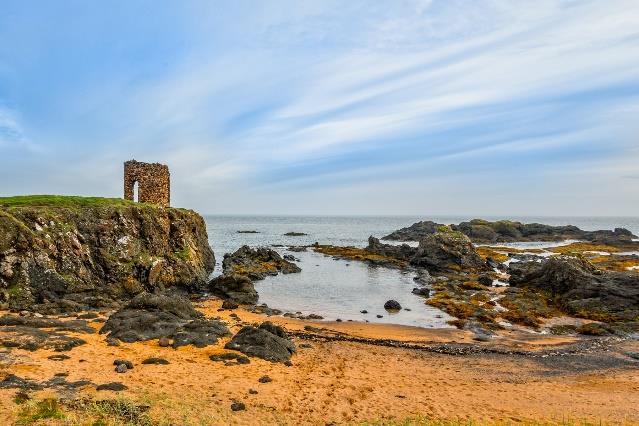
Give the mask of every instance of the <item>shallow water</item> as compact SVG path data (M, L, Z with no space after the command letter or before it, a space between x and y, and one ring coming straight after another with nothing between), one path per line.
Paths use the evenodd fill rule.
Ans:
M300 260L301 273L271 277L255 283L260 296L260 303L267 303L270 307L292 312L314 313L323 316L328 320L343 319L431 327L445 327L450 318L444 313L425 304L424 299L411 293L414 284L411 274L385 268L373 267L363 263L337 260L313 252L291 253ZM468 220L473 217L352 217L240 216L205 216L209 241L215 252L217 263L214 275L221 273L221 263L224 253L230 253L242 246L307 245L317 242L332 245L365 247L370 235L381 237L395 230L421 220L430 220L448 224ZM536 222L554 225L572 224L586 230L609 229L624 226L639 236L639 218L531 218L515 218L525 223ZM384 310L383 303L392 298L411 310L391 315ZM512 247L529 248L548 247L554 243L514 243ZM302 232L308 235L295 237L285 236L286 232ZM282 254L287 253L286 247L274 247ZM258 231L254 234L236 233L240 231ZM369 314L360 314L360 310L368 310ZM375 318L378 313L384 318ZM485 218L491 220L501 218Z
M301 273L276 276L254 283L260 296L260 303L266 303L270 306L293 312L299 311L305 314L314 313L322 315L328 320L354 320L428 327L448 327L446 322L452 319L447 314L424 303L425 299L410 292L416 286L413 280L414 274L388 268L371 266L362 262L354 262L338 260L313 252L292 253L301 261L296 263L303 269ZM389 313L382 307L389 298L398 301L404 309L409 307L410 311L403 309L396 313ZM363 310L368 310L367 315L359 312ZM376 318L380 314L384 318Z

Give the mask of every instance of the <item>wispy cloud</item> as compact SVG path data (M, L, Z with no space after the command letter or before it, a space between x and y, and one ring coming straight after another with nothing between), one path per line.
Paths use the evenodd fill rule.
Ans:
M109 40L116 32L129 43L68 68L55 57L43 63L18 57L0 75L0 95L5 97L3 79L21 86L51 84L53 90L8 98L21 108L20 119L0 117L0 148L10 140L28 145L24 129L51 152L51 158L71 151L78 165L75 174L102 169L99 181L115 181L98 188L119 191L119 166L105 167L103 161L118 162L130 157L170 163L180 202L212 212L219 208L218 200L229 198L244 210L273 198L272 209L287 208L287 194L293 199L311 188L331 206L332 192L351 193L377 186L376 199L392 201L397 213L428 207L427 201L397 199L392 188L409 182L436 183L444 192L459 193L460 186L491 185L499 173L506 173L512 183L536 181L552 198L551 176L574 176L574 191L588 192L576 184L577 179L615 182L623 176L634 176L628 159L637 159L636 117L639 94L639 6L635 0L594 1L541 0L534 2L498 0L471 2L456 0L408 0L389 4L360 0L345 3L332 0L302 3L284 0L263 4L241 0L222 4L199 3L180 8L166 3L142 31L132 24L123 28L100 27L103 34L81 27L88 40L80 46L93 56L91 41ZM373 203L356 204L346 198L339 206L351 212L365 210ZM74 81L53 78L35 66L78 76ZM478 190L468 190L467 206L477 205ZM238 188L256 201L239 201ZM67 31L69 44L75 29L48 29L52 32ZM0 53L16 54L0 41ZM101 22L99 9L86 20ZM515 189L505 188L515 200L522 195ZM2 34L0 40L17 39L19 34ZM63 175L72 172L51 166L53 172ZM78 189L88 192L97 179ZM37 39L46 47L47 37Z

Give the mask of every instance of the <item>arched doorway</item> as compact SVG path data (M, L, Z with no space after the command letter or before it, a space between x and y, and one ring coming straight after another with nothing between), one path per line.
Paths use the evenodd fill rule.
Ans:
M137 181L135 181L133 185L133 201L135 202L139 202L139 182Z

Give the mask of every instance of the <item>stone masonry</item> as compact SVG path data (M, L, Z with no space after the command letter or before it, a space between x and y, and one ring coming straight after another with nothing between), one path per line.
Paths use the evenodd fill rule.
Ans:
M147 203L151 203L167 207L170 207L170 173L167 165L156 163L145 163L132 160L124 162L124 199L129 200ZM134 200L134 186L137 181L138 185L138 200Z

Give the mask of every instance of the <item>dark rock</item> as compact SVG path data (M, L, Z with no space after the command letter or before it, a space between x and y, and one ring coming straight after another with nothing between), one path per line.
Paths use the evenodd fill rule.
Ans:
M249 389L248 392L250 394L255 395L253 394L258 394L258 391L254 389Z
M44 330L32 327L14 326L8 326L3 328L3 332L0 336L0 346L33 351L41 349L51 349L57 352L68 351L80 345L86 344L86 340L73 336L68 336L60 332L52 330Z
M594 319L605 319L611 321L634 321L639 315L639 275L632 272L615 272L601 271L585 259L571 256L553 256L541 262L513 263L509 269L511 286L531 288L541 290L550 294L563 310L571 314Z
M128 369L126 365L124 364L118 364L117 366L116 364L115 371L118 373L126 373Z
M427 270L422 269L417 272L417 274L413 279L415 282L422 286L428 286L432 284L434 280L430 274Z
M255 304L258 300L258 294L250 278L244 275L232 274L224 274L213 279L209 284L209 289L211 293L219 297L229 300L233 303L238 304Z
M250 356L254 356L274 362L283 362L290 359L291 355L296 351L295 346L282 328L269 322L264 322L258 328L251 326L244 326L225 346L226 349L236 350Z
M94 312L86 312L88 313L84 313L77 316L78 319L94 319L98 318L98 314Z
M257 234L260 232L253 230L239 230L235 232L239 234Z
M383 256L394 258L399 260L408 261L416 254L416 248L403 244L399 246L387 244L382 244L377 238L370 236L368 240L368 245L366 249L368 251Z
M107 346L110 346L115 347L120 346L120 342L118 339L112 338L107 338L106 341Z
M118 365L124 365L128 368L126 369L133 369L134 366L132 362L128 360L119 359L115 359L117 360L114 360L113 365L117 366Z
M629 357L634 359L639 360L639 352L633 352L629 351L624 353Z
M281 272L285 274L300 272L301 270L298 266L284 259L275 251L266 247L260 247L253 249L247 246L243 246L231 254L225 254L223 262L223 269L224 275L232 275L234 274L246 276L252 280L260 280L270 275L273 276Z
M284 365L288 367L294 366L293 365L292 361L288 360L284 362Z
M409 241L419 241L428 235L436 233L442 225L431 221L423 221L415 223L409 227L398 230L382 238L384 240Z
M102 384L97 386L96 389L98 391L102 391L106 390L113 391L117 392L127 390L128 388L127 386L119 382L109 382L111 383Z
M337 317L336 322L342 322L342 319L338 318Z
M116 338L127 343L150 340L165 337L173 338L173 348L185 345L192 344L198 348L217 343L217 338L231 334L222 321L205 319L202 314L195 310L190 301L179 297L156 294L142 293L129 302L126 306L116 312L109 318L100 331L100 333L109 333L109 337Z
M385 302L384 307L385 309L390 311L397 310L401 310L402 307L401 307L400 303L394 300L387 300L389 301Z
M413 288L412 293L420 296L427 297L427 298L430 297L430 289L425 287L421 287L419 288Z
M301 348L307 349L311 349L314 347L310 344L307 343L303 343L298 346Z
M611 245L630 243L635 236L627 229L617 228L613 230L585 231L571 225L565 226L552 226L535 223L527 224L511 221L498 221L492 222L480 219L476 219L451 226L453 230L461 232L466 235L475 243L485 244L524 241L547 241L582 240ZM419 241L426 237L439 231L443 225L428 221L424 221L396 231L382 238L386 240L411 241Z
M245 403L236 401L231 404L231 410L235 412L238 411L242 411L246 409Z
M261 383L267 383L272 382L272 378L266 375L265 375L261 377L257 380Z
M308 234L300 232L288 232L283 235L285 236L307 236Z
M153 357L144 360L140 363L147 365L166 365L171 363L167 360L163 358Z
M367 310L361 310L360 313L365 314L369 313L368 312Z
M232 300L228 299L226 300L224 300L221 307L224 309L229 310L237 309L239 307L238 303Z
M492 286L493 280L492 278L487 275L482 275L478 277L477 282L482 285L485 286L489 287Z
M383 315L381 315L377 314L376 317L379 318L383 318Z
M158 345L161 347L166 347L171 346L171 341L168 337L162 336L164 337L160 337L158 341Z
M442 228L442 231L427 236L420 241L419 246L415 255L411 260L412 265L420 267L424 267L431 271L457 271L469 269L482 270L488 269L486 265L475 249L469 238L459 232L452 231L447 228Z

